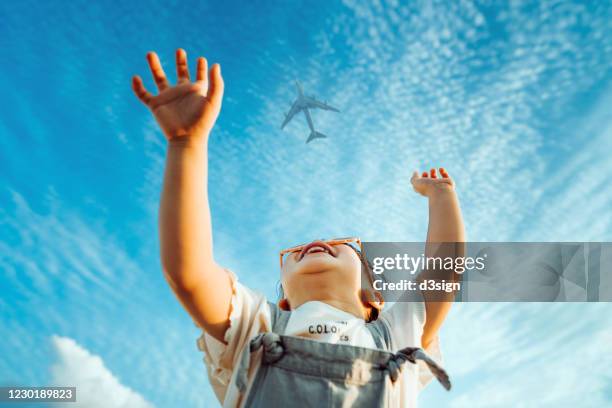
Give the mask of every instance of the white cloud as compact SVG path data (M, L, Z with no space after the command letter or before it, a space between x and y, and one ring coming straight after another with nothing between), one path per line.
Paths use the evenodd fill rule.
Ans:
M33 203L16 191L9 189L7 194L13 203L0 209L0 225L7 239L0 242L0 273L8 293L8 298L1 297L0 305L4 319L0 319L0 332L14 333L3 342L5 355L0 361L0 373L13 373L14 381L35 384L45 380L41 369L47 366L48 352L38 345L54 332L69 333L76 338L86 339L91 346L104 351L105 356L114 362L115 374L121 376L134 376L133 384L143 390L151 400L163 406L175 403L184 406L198 406L214 397L207 380L201 356L195 344L198 334L192 322L170 291L157 264L157 254L146 252L140 256L126 246L125 237L112 235L100 220L104 214L84 216L64 202L50 189L41 203ZM163 335L151 328L163 328ZM145 235L143 247L151 236ZM147 375L154 370L156 375Z
M76 386L77 398L77 403L70 402L58 405L67 407L107 408L153 408L152 404L135 391L124 385L110 371L99 356L93 354L78 344L71 338L54 335L51 339L58 358L57 362L51 367L52 381L53 386Z

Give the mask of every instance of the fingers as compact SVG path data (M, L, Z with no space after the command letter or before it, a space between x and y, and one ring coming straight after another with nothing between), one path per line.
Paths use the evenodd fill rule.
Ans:
M206 58L202 57L199 57L197 61L197 76L196 80L199 81L203 81L205 86L207 86L208 80L207 72L208 70L207 62Z
M159 91L162 91L168 87L168 82L165 74L162 68L159 58L155 52L148 52L147 55L147 60L156 84Z
M133 90L136 95L144 104L148 106L151 100L154 96L146 90L143 83L141 78L138 76L134 76L132 79L132 86Z
M179 48L176 52L176 57L177 79L178 83L190 82L190 79L187 61L187 55L185 49Z
M429 172L425 171L426 172L422 172L421 177L423 178L427 178L438 179L437 175L436 170L435 168L431 168ZM445 168L438 168L441 177L444 178L449 178L449 176ZM414 179L416 174L418 177L418 172L415 171L412 176Z
M209 100L216 104L220 104L224 93L224 82L221 73L221 69L219 64L214 64L209 73L208 70L208 64L206 58L200 57L197 61L197 81L202 81ZM147 55L147 60L157 87L160 92L164 90L170 86L165 73L160 62L159 58L155 52L149 52ZM187 55L185 49L179 48L176 52L176 62L178 83L190 82L190 77L187 61ZM140 78L133 78L133 87L136 94L143 102L148 104L154 96L145 90Z
M211 70L210 75L210 83L208 93L208 97L213 104L220 104L223 96L224 88L224 84L223 79L221 75L221 69L219 64L214 64Z

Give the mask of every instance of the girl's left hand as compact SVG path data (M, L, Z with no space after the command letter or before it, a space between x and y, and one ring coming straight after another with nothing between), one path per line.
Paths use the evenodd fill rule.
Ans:
M428 197L433 193L437 191L449 191L454 189L454 183L444 168L439 168L441 178L438 178L435 168L432 168L429 173L424 171L421 175L418 171L414 172L411 178L412 185L415 191L424 196Z

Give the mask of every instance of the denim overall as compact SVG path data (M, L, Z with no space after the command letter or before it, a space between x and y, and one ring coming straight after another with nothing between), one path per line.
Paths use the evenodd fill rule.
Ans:
M244 393L247 388L247 375L251 352L263 348L262 361L249 392L243 399L245 407L274 407L289 406L312 407L390 407L393 401L397 401L398 389L394 385L400 375L402 365L407 361L416 364L416 360L423 360L438 380L448 391L451 387L449 378L445 371L420 348L408 347L394 353L390 334L385 324L379 320L366 324L373 337L378 349L374 349L322 342L299 337L283 335L291 312L284 311L268 301L272 320L272 332L257 334L243 352L236 381L239 390Z

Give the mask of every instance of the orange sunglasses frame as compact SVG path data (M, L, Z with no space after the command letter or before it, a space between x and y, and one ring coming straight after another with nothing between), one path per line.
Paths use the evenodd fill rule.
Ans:
M362 243L360 238L356 237L347 237L345 238L324 239L318 240L325 243L331 246L335 245L346 244L353 242L359 244L360 252L363 253L363 248ZM280 251L280 264L281 270L283 265L283 258L285 254L290 253L298 252L302 250L304 246L305 246L314 241L306 243L296 246L294 246Z

